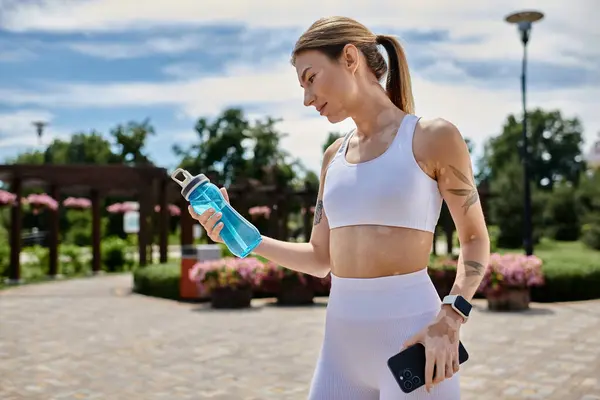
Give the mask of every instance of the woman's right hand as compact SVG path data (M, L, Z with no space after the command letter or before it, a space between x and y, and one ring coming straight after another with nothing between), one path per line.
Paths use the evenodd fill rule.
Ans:
M216 213L214 209L211 208L201 214L197 214L194 210L190 204L188 210L191 216L200 223L207 233L208 236L215 242L220 243L224 243L220 236L220 233L224 226L222 222L219 222L222 215L220 212ZM228 204L229 200L228 194L225 188L220 188L221 193Z

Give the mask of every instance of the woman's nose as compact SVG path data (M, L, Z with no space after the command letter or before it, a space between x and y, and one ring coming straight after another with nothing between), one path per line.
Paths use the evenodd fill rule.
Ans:
M307 91L305 91L304 98L304 106L308 107L313 104L314 99L311 93Z

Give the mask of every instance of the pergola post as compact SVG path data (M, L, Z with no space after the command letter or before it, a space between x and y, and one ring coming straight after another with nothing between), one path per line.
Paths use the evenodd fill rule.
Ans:
M57 185L53 184L50 187L50 196L57 201L59 207L55 210L49 210L49 261L49 270L48 275L50 278L54 278L58 276L59 248L59 218L60 212L59 189Z
M101 225L100 202L100 195L99 191L95 189L91 191L92 215L92 270L93 274L98 274L101 269Z
M168 258L168 239L169 215L167 189L168 191L167 180L162 178L159 183L159 203L160 208L159 219L159 231L160 263L166 263Z
M17 284L21 282L20 275L20 255L22 244L21 238L22 220L22 179L18 174L14 174L12 178L12 191L16 196L15 201L11 208L10 248L11 246L8 284Z

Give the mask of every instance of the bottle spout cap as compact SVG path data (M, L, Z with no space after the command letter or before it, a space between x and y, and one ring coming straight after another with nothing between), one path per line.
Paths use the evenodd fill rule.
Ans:
M171 177L175 182L179 184L182 188L186 187L189 182L194 178L189 172L181 168L177 168L176 170L172 172ZM180 173L184 176L183 180L178 179L177 177Z

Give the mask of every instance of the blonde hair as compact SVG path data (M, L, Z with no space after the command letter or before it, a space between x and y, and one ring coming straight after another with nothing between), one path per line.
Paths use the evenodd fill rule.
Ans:
M346 44L354 44L364 55L368 65L379 81L387 73L386 91L391 101L403 111L410 114L414 114L414 101L412 91L410 74L405 53L400 43L395 37L388 35L376 35L363 25L352 18L335 16L335 17L322 18L313 23L299 38L292 53L292 64L295 65L296 56L305 50L319 50L333 60L338 60ZM384 47L388 55L389 68L377 47L378 44Z

